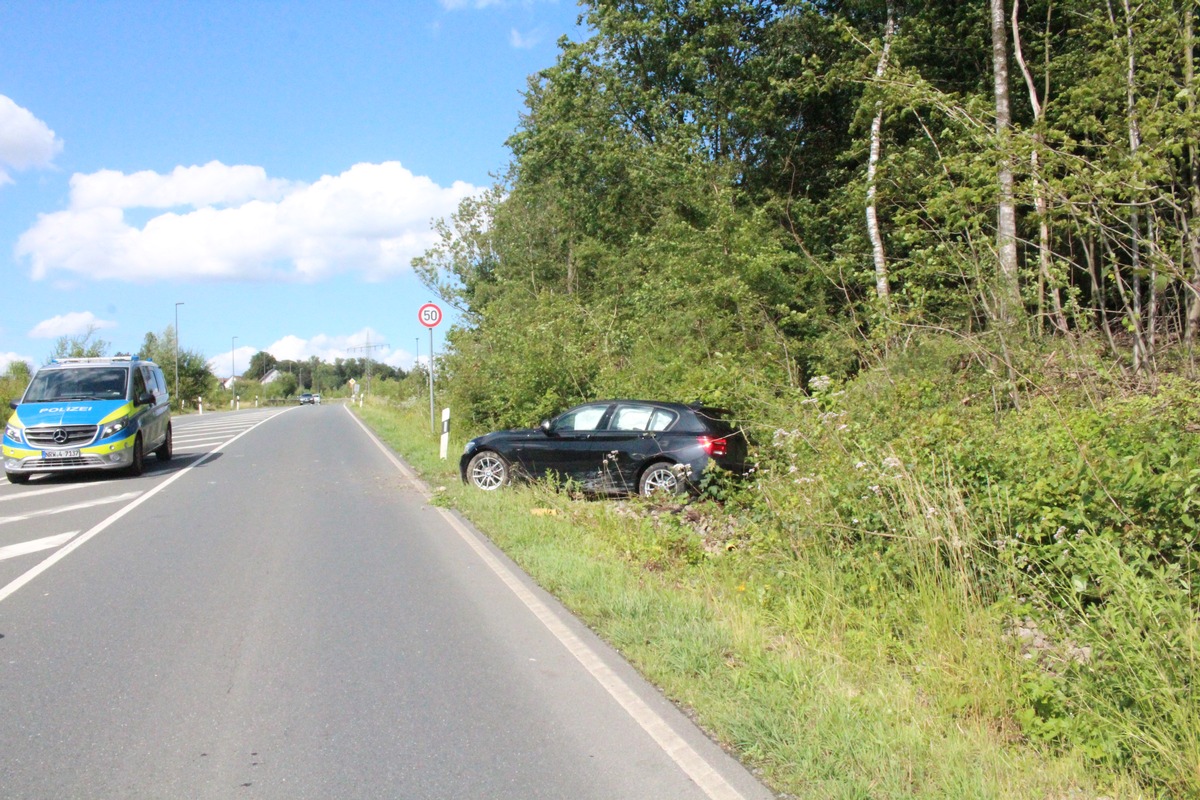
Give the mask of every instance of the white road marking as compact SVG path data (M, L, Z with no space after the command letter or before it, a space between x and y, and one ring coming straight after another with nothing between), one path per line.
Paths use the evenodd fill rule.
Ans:
M0 547L0 561L15 557L54 548L63 544L79 533L79 531L72 531L66 533L2 547Z
M24 514L0 517L0 524L22 521L39 517L85 509L97 506L125 501L136 497L142 493L141 491L133 491L66 506L37 510Z
M708 797L714 800L745 800L744 796L674 730L663 717L642 700L624 680L605 664L597 652L565 625L544 602L526 587L512 569L495 557L464 524L447 509L437 506L432 506L493 572L505 584L597 681L654 740L660 747ZM347 412L382 452L418 492L428 499L433 494L422 480L395 456L347 407Z
M9 494L0 498L0 502L17 499L21 499L48 494L100 485L108 481L91 481L93 482L68 484L37 489L25 490L19 490L14 493Z
M274 416L272 415L261 420L199 458L193 463L171 475L166 479L73 540L8 584L0 589L0 603L91 539L107 529L124 516L172 484L222 450ZM283 413L288 409L277 413Z

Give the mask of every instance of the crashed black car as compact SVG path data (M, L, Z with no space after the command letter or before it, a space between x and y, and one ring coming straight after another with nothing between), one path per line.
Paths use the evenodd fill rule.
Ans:
M551 474L593 494L631 494L680 493L695 488L710 463L737 474L744 472L747 450L746 438L730 421L728 411L696 404L631 400L607 400L576 406L533 429L492 432L468 441L460 461L461 480L486 492L507 485L516 476L538 478Z

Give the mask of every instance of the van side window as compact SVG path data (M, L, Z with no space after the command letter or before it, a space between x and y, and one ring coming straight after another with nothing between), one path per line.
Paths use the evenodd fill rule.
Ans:
M133 385L132 398L136 404L138 398L148 391L143 373L141 369L135 369L133 372Z

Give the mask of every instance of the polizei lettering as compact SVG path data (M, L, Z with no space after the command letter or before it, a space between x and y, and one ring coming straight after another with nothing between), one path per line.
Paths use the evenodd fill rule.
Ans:
M92 406L66 406L64 407L58 407L40 408L38 414L51 413L87 412L92 410Z

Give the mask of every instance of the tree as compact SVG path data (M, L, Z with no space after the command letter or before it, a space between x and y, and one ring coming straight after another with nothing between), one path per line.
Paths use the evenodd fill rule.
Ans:
M160 335L149 331L145 334L142 346L137 354L139 358L153 361L161 367L177 406L194 403L197 398L205 396L216 388L218 381L211 371L203 354L194 350L178 349L178 389L176 393L176 338L173 326L168 326Z
M264 351L259 351L252 356L243 377L248 380L260 380L268 374L271 370L276 368L279 360L269 353Z
M94 325L90 325L85 333L72 336L65 335L58 338L53 352L46 362L56 358L87 358L102 357L107 354L110 343L101 339L93 337L98 329Z

